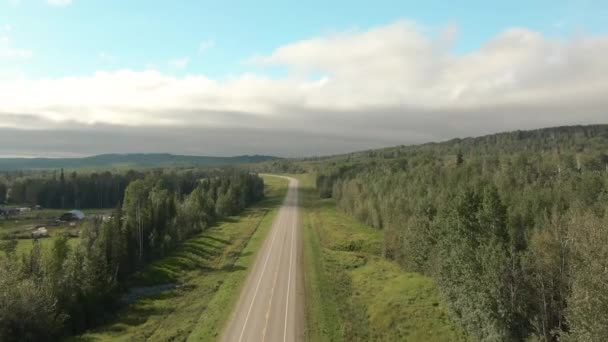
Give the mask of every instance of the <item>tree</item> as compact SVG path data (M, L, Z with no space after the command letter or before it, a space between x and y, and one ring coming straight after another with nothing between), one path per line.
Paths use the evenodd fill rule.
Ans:
M129 265L129 270L134 270L143 264L148 245L147 235L149 234L151 217L149 198L149 194L152 187L152 179L138 180L131 182L125 191L124 201L122 209L123 215L123 226L127 236L127 246Z
M227 191L219 194L216 202L216 206L215 211L218 216L230 216L234 211L233 205L233 201L230 195L232 195Z
M82 228L78 242L73 247L67 235L59 235L53 241L50 249L43 252L38 240L33 240L32 250L19 256L14 253L16 240L0 240L0 245L5 252L0 254L0 341L33 341L56 340L63 334L81 332L94 326L102 320L106 313L116 309L120 291L128 284L128 278L146 262L164 253L177 243L212 224L215 219L215 199L218 194L226 199L226 211L233 215L245 206L263 197L263 180L243 171L215 171L208 173L185 172L165 174L161 172L149 172L145 179L136 179L138 174L127 172L124 176L124 184L107 185L119 189L125 185L124 204L118 204L112 218L105 222L95 220ZM86 195L101 189L108 189L99 178L108 176L93 175L62 177L67 189L66 201L70 203L107 203L121 200L122 194L109 200L101 198L106 194ZM19 199L32 197L55 201L58 192L52 193L47 182L55 182L54 178L17 179L13 184ZM98 183L93 186L88 179Z
M463 164L464 160L462 151L458 151L456 157L456 165L459 166Z
M4 182L0 181L0 204L5 203L7 198L8 187L7 186Z
M572 260L572 291L568 299L568 307L566 314L570 327L571 336L577 341L603 341L608 335L608 275L606 271L608 267L608 215L601 219L589 213L585 213L573 217L570 223L569 236L574 256Z
M565 310L569 288L568 279L570 252L568 245L565 218L561 217L556 217L546 222L546 229L535 231L531 238L524 266L527 271L532 291L530 298L533 315L531 322L539 336L547 340L552 340L558 337L561 330L566 329Z
M18 244L18 240L13 238L14 239L0 240L0 251L1 251L8 255L10 254L14 254L15 251Z

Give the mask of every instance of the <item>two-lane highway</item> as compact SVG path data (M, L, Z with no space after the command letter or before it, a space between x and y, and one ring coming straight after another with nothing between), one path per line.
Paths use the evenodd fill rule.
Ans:
M271 229L258 255L255 263L242 292L235 311L221 340L230 342L261 341L299 341L303 324L302 298L297 294L302 292L300 281L301 277L299 254L301 247L299 231L298 204L298 181L289 177L289 186L287 195L274 221Z

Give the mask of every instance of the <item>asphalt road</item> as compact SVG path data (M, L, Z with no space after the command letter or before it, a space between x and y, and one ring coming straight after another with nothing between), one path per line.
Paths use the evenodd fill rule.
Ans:
M300 341L303 333L303 295L301 257L301 240L299 232L298 189L298 181L289 177L289 189L283 204L274 220L272 227L258 254L256 261L243 289L235 311L224 333L222 340L231 342L260 341Z

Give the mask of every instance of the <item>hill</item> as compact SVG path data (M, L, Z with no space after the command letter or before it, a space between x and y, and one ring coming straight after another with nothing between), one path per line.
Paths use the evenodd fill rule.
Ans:
M220 157L206 156L194 156L178 155L163 153L148 154L140 153L134 153L132 154L105 154L79 158L0 158L0 170L7 171L16 170L49 169L63 168L70 169L97 168L141 168L175 166L220 166L246 164L255 163L278 159L277 157L257 155L249 156Z
M549 128L526 131L518 131L418 145L393 147L320 158L271 161L254 167L315 173L318 196L332 199L343 213L381 231L383 257L398 263L404 270L422 273L436 282L452 317L473 340L493 341L555 340L602 341L608 333L608 273L608 171L608 124Z
M251 166L254 170L262 172L291 173L302 173L306 172L352 174L371 169L386 168L393 170L406 168L407 164L421 159L441 159L447 162L454 161L458 155L473 157L493 157L521 154L561 155L562 159L568 157L567 163L575 162L579 164L592 163L594 168L604 168L608 160L605 153L608 146L608 123L598 125L586 125L553 127L531 130L522 130L499 133L476 137L457 138L441 142L434 142L412 145L402 145L377 149L359 151L343 154L304 158L270 160ZM574 161L569 157L575 157Z

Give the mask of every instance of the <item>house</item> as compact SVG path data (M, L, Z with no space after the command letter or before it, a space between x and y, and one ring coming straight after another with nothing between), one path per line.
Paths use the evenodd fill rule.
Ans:
M40 238L47 237L49 236L48 231L45 227L40 227L31 233L32 238Z
M72 221L77 221L81 220L85 218L85 214L82 211L78 210L72 210L61 215L59 219L59 221L69 222Z

